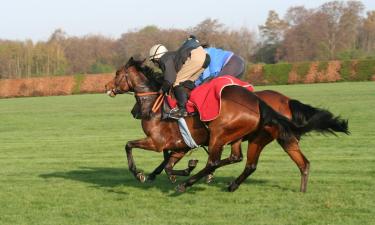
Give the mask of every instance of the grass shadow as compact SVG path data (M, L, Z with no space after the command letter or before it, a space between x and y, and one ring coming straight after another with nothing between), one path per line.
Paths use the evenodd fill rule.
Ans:
M41 174L38 176L46 179L55 178L59 178L76 181L87 183L92 185L90 187L105 189L110 192L115 193L124 194L128 194L125 192L119 191L119 187L128 186L146 190L152 188L157 188L163 192L169 192L173 187L173 186L166 177L163 180L162 176L153 182L149 182L141 183L137 180L133 176L128 169L122 168L98 167L79 167L78 169L64 172L56 172L45 174Z
M98 188L107 190L108 192L120 194L129 194L120 187L131 187L145 190L158 188L162 193L167 193L171 196L179 196L179 194L175 193L175 187L181 182L187 179L187 177L179 177L175 184L171 183L165 174L158 176L157 179L152 182L141 183L133 177L133 176L127 168L94 167L80 167L79 169L63 172L56 172L38 175L44 179L59 178L82 182L92 185L90 187ZM220 177L215 177L212 183L206 185L217 187L223 191L227 191L227 185L236 178L233 176L218 176ZM250 178L241 185L263 185L269 182L268 180L258 179L252 179ZM189 187L186 193L193 194L199 191L202 191L206 189L203 185ZM290 190L279 186L271 185L271 186L285 190ZM197 183L205 183L204 179Z

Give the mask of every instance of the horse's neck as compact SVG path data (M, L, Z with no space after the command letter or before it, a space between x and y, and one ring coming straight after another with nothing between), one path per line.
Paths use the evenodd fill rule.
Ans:
M134 88L134 92L137 93L141 93L157 91L153 84L146 78L137 77L132 79L132 85Z
M135 94L139 94L149 92L154 92L155 90L152 86L145 84L142 84L135 86L134 90Z

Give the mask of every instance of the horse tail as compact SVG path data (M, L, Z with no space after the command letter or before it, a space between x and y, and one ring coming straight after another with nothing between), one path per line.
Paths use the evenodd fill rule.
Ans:
M335 116L327 110L314 107L311 106L292 99L293 100L289 100L289 107L291 111L292 115L292 121L299 126L299 136L312 131L316 131L320 133L327 133L331 134L336 135L335 132L341 132L346 134L350 134L348 127L348 120L343 119L339 116Z
M287 140L299 134L299 129L300 129L297 124L290 120L286 117L280 114L268 105L262 100L258 98L259 102L260 115L261 119L260 127L263 127L269 125L276 125L278 128L279 133L279 137L278 138L285 140Z

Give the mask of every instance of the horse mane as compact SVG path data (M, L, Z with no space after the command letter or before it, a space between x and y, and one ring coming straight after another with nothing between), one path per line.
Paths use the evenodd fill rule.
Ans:
M150 83L150 85L156 88L157 89L161 88L162 83L164 79L162 75L162 73L154 71L154 69L146 65L143 65L145 60L136 60L132 57L131 57L125 66L125 68L130 68L128 67L134 66L135 67L137 71L141 72L147 78Z

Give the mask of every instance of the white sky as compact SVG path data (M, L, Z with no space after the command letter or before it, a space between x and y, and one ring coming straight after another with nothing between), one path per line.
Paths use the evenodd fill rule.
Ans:
M129 30L143 27L147 25L155 25L162 28L186 28L194 26L207 18L217 19L229 27L237 28L243 26L249 27L252 31L257 31L257 27L265 22L270 9L276 10L281 17L290 6L304 5L308 8L313 8L329 1L321 0L237 0L186 0L182 1L176 0L73 0L0 0L0 39L22 40L31 39L35 41L46 40L55 29L62 28L69 36L79 36L89 34L102 34L110 37L117 38L123 33ZM375 0L363 0L365 11L375 10Z

